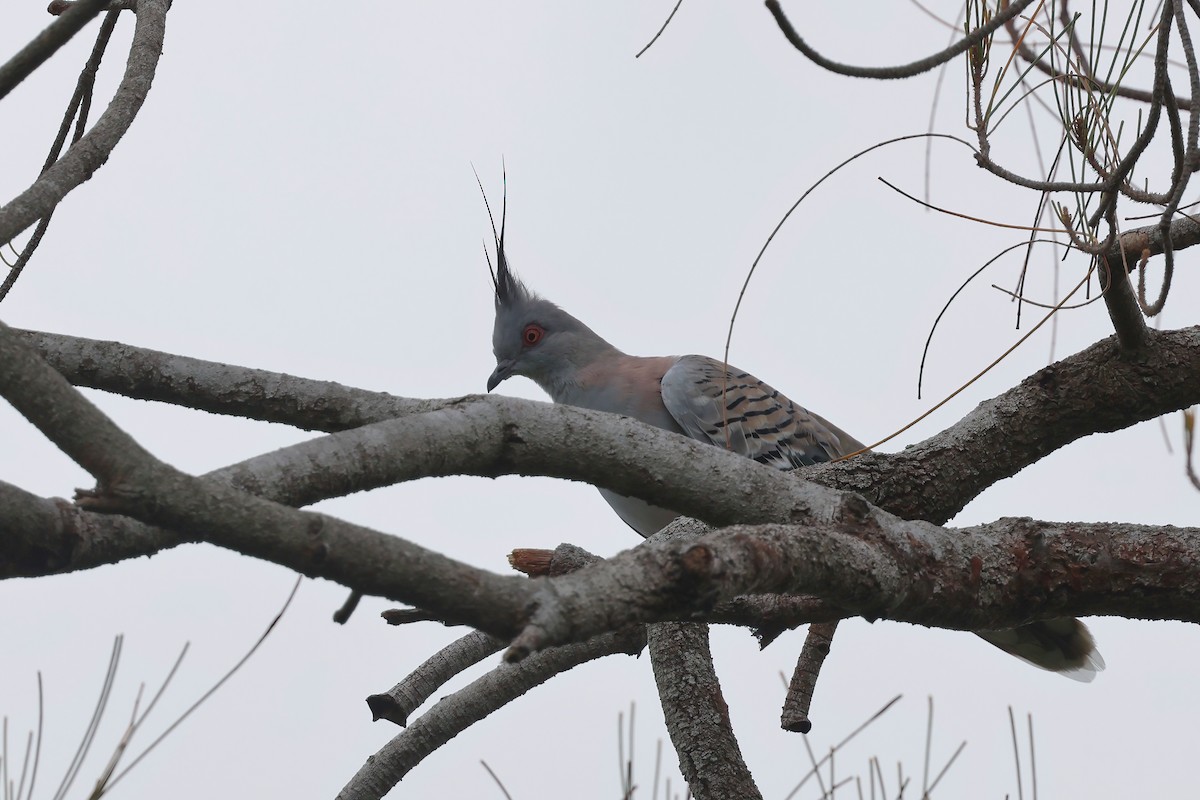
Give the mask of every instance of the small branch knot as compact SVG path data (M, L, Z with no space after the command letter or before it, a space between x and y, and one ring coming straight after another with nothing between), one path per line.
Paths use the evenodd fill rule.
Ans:
M503 437L504 441L509 444L525 444L525 440L522 438L519 425L515 423L505 423Z
M715 560L713 553L706 545L696 545L685 550L678 561L684 577L692 579L705 579L710 578Z
M853 523L860 523L866 521L870 514L870 505L862 496L854 493L844 493L835 513L835 519L840 522Z
M1057 371L1053 366L1048 366L1038 372L1035 376L1035 380L1039 388L1049 394L1053 394L1057 393L1059 383Z
M306 534L312 541L310 552L311 561L315 564L320 564L328 557L330 550L328 544L322 539L325 523L323 516L314 514L309 520L306 527Z

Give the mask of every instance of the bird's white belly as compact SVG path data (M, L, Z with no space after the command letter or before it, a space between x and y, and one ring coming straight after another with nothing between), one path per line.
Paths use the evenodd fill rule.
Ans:
M678 513L651 505L639 499L626 497L604 489L598 489L605 500L627 524L644 537L648 537L660 530L676 518Z

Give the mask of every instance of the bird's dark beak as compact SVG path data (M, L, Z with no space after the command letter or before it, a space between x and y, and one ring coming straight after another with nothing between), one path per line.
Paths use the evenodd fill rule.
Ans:
M488 378L487 385L487 390L490 394L500 383L512 375L512 371L515 365L512 360L501 360L497 365L495 369Z

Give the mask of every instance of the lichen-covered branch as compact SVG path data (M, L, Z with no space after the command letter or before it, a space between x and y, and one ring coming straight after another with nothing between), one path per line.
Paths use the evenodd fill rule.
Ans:
M866 453L852 460L813 468L805 477L822 484L856 491L873 503L902 517L945 523L985 489L1085 435L1119 430L1200 402L1200 327L1164 332L1150 332L1150 345L1130 359L1123 356L1112 336L1036 372L1011 389L980 404L963 419L925 441L894 454Z
M512 659L553 644L585 638L607 628L614 619L652 621L679 616L683 608L703 610L745 592L811 592L868 619L884 618L958 630L987 630L1015 627L1035 619L1087 615L1114 615L1134 618L1200 621L1200 529L1099 523L1053 523L1013 517L982 526L952 530L917 521L904 521L871 506L855 495L843 494L833 521L800 525L733 526L720 531L651 542L573 574L539 585L528 626L514 641L507 656Z
M690 794L699 800L723 800L727 798L758 798L762 797L743 759L730 719L729 710L713 665L707 626L687 623L662 623L647 627L647 639L666 726L679 760L680 771L688 784Z

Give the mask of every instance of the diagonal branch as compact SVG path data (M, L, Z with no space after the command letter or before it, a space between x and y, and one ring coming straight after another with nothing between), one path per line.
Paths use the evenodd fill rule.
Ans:
M504 648L506 642L478 631L472 631L437 652L388 691L370 696L366 699L374 721L385 719L403 727L407 725L409 716L447 682L462 672Z
M1014 627L1039 619L1085 615L1113 615L1151 619L1200 620L1200 582L1195 555L1200 549L1200 529L1105 523L1054 523L1012 518L954 531L917 521L903 521L869 505L856 495L842 494L830 522L810 521L803 525L733 526L716 532L693 527L667 541L653 540L581 571L538 585L528 624L505 654L511 661L550 645L583 639L611 626L614 620L651 622L680 617L685 609L699 611L746 592L814 593L868 619L888 619L956 630L991 630ZM698 525L694 520L672 525Z
M1004 393L983 402L965 418L927 440L895 454L866 453L850 461L814 467L804 477L824 485L855 491L898 516L944 523L988 487L1084 436L1123 429L1200 402L1200 327L1166 332L1149 332L1152 345L1134 358L1123 358L1112 336L1042 369Z
M375 800L384 796L414 767L435 750L467 728L531 689L574 667L605 656L620 653L635 655L645 646L645 630L643 626L630 626L587 641L541 652L517 665L503 664L462 689L443 699L411 724L365 763L338 794L338 800Z
M661 623L647 627L647 637L653 669L667 729L680 760L680 772L687 781L690 794L700 800L722 800L726 798L762 798L742 757L719 681L713 665L707 626L688 623Z
M366 593L379 594L440 612L445 618L468 620L483 630L508 631L528 594L528 580L498 576L455 561L402 539L321 515L297 511L238 491L215 481L190 477L154 458L29 349L8 327L0 324L0 394L69 456L98 480L98 491L90 494L89 504L95 510L122 510L144 521L163 525L246 554L280 563L304 574L326 576ZM488 609L475 608L476 593L496 599Z
M186 539L175 532L147 525L128 518L88 512L63 499L43 499L0 480L0 578L41 576L90 568L142 556L147 556L183 543Z
M27 45L0 67L0 98L4 97L67 42L107 6L107 0L80 0L46 28Z

